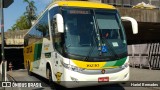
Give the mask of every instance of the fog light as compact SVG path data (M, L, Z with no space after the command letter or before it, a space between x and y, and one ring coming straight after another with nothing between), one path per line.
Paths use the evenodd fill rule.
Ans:
M73 77L70 77L72 81L73 81L77 83L78 83L78 79Z
M124 75L124 77L125 79L128 75L128 73Z

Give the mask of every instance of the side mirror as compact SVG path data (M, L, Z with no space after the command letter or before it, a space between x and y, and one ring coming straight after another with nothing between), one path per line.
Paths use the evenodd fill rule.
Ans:
M120 18L124 21L130 21L132 26L133 34L137 34L138 32L138 25L137 21L133 18L132 17L128 17L124 16L126 17L122 17Z
M56 26L58 30L58 33L63 33L64 31L64 23L63 18L61 14L56 14L54 17L56 21Z

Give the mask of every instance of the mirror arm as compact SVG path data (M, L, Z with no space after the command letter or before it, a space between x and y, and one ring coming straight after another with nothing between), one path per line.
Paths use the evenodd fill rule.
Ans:
M120 18L124 21L130 21L132 25L133 34L137 34L138 32L138 24L136 20L134 18L125 16Z

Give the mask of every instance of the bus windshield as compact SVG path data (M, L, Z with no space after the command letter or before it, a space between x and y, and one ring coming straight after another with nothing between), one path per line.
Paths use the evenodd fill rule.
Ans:
M65 31L64 35L65 45L65 50L70 58L80 60L97 61L116 60L127 56L127 47L126 40L123 27L119 16L117 11L115 10L94 9L75 8L63 8L62 10L62 14L64 18L64 23Z

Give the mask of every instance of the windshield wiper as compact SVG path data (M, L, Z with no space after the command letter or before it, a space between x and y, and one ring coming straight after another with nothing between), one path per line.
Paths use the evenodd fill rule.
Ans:
M101 49L102 51L102 44L100 36L100 33L97 27L97 24L95 19L93 15L94 27L95 27L94 30L95 30L98 42L98 44L99 56L103 55L102 54Z

